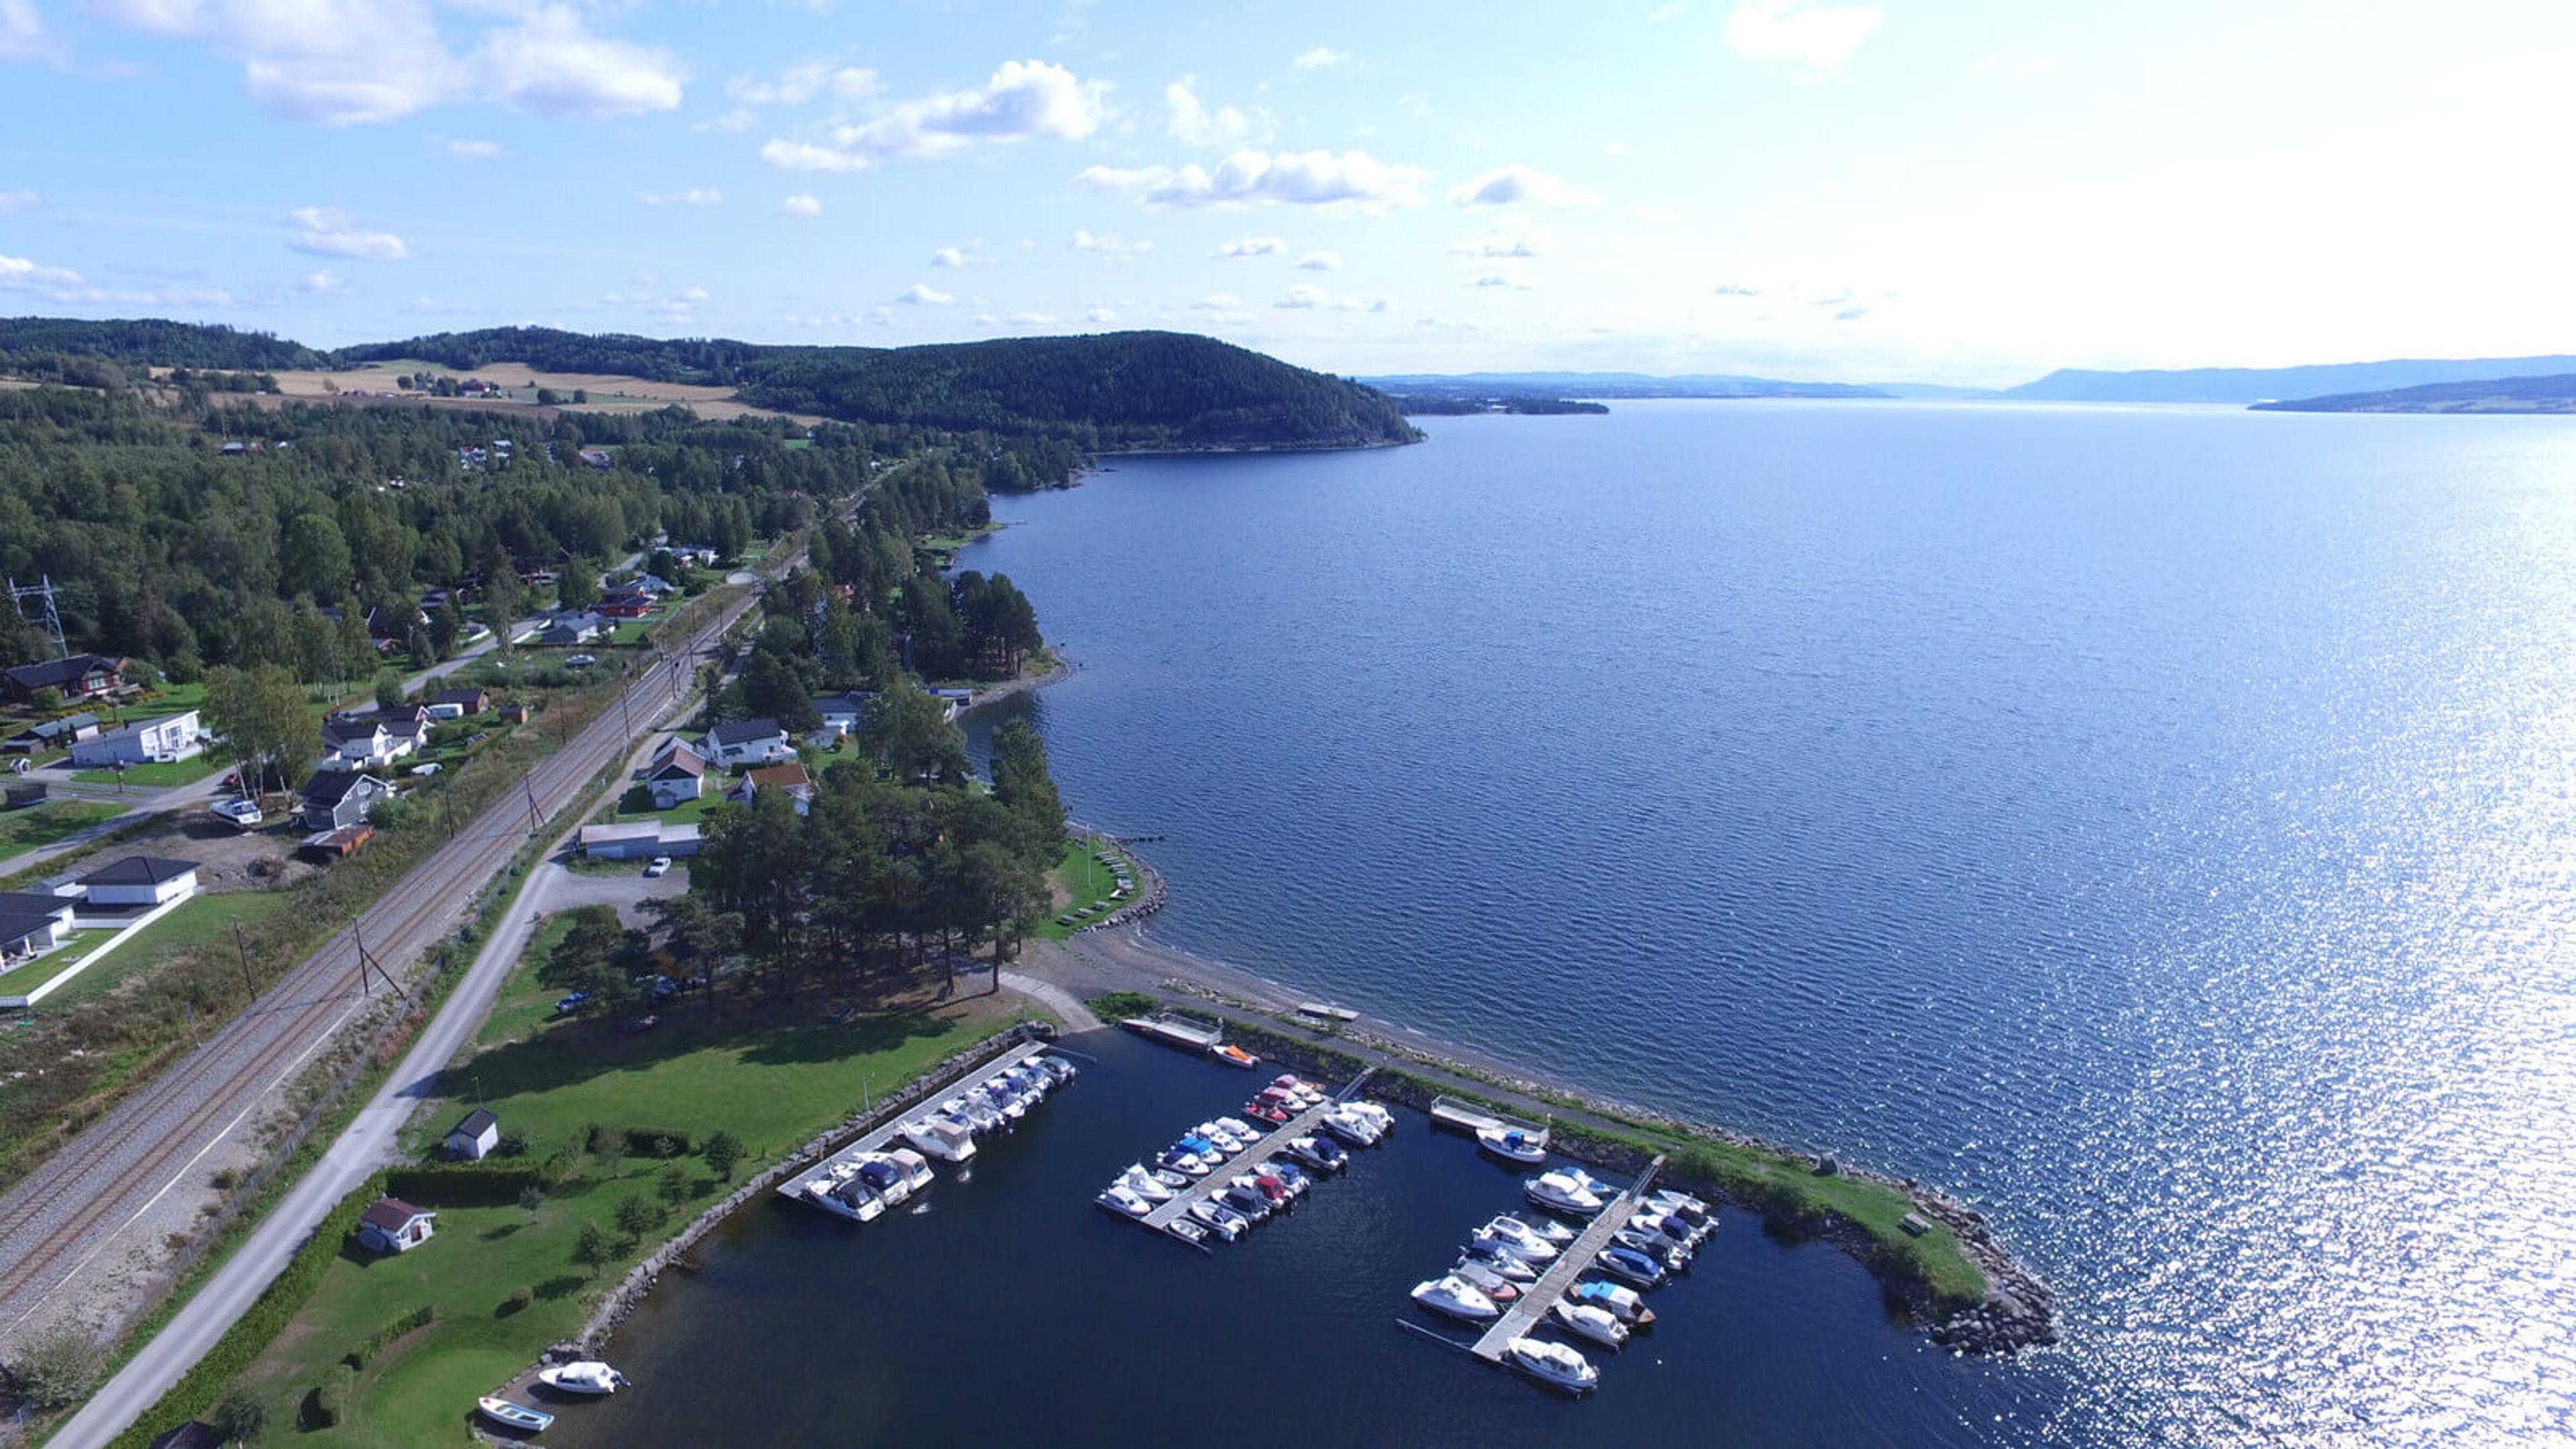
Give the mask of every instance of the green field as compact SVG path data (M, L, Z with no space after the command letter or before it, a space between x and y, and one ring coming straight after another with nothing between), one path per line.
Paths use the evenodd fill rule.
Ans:
M668 810L653 810L649 791L642 784L629 789L619 801L614 818L618 823L650 819L676 823L702 823L711 810L723 803L722 795L726 782L720 778L709 781L707 790L698 799L685 802Z
M267 1405L273 1438L311 1445L444 1446L460 1442L474 1401L529 1365L546 1346L578 1331L592 1299L661 1236L681 1227L723 1188L700 1157L607 1159L577 1152L566 1158L572 1174L531 1212L519 1207L441 1206L433 1240L399 1257L377 1258L349 1246L330 1264L319 1289L292 1324L241 1378ZM738 1005L711 1016L702 1001L669 1010L660 1029L630 1037L596 1020L555 1021L555 991L535 982L533 966L562 928L548 921L471 1047L447 1074L455 1096L428 1104L415 1127L425 1142L476 1101L496 1112L505 1130L530 1134L529 1164L581 1143L593 1122L669 1131L696 1143L727 1129L746 1143L745 1174L857 1109L867 1091L883 1092L1010 1024L1000 1014L891 1013L836 1027L746 1014ZM436 1318L371 1359L356 1378L347 1415L336 1428L294 1432L300 1401L341 1356L424 1304ZM573 1246L586 1221L618 1236L617 1207L630 1194L656 1206L665 1221L594 1271L573 1261ZM674 1165L680 1201L668 1203L659 1189ZM529 1289L527 1306L511 1308L512 1289Z
M63 800L0 815L0 858L57 842L83 829L125 813L125 807L112 804Z
M1060 897L1059 904L1043 916L1033 935L1042 939L1063 941L1084 925L1109 913L1091 909L1110 903L1115 872L1092 859L1096 844L1077 838L1070 841L1052 876ZM1142 877L1130 857L1110 846L1110 855L1129 862L1129 876L1141 886ZM1058 924L1055 916L1070 914L1077 916L1071 925Z
M193 783L226 767L225 759L213 754L202 754L193 759L171 763L150 762L130 765L121 774L113 769L93 769L76 772L73 778L81 782L110 785L122 784L130 789L159 788Z
M283 908L293 898L290 892L265 890L202 894L137 933L98 968L87 973L40 1004L43 1009L55 1010L100 996L136 972L164 962L185 950L213 943L230 944L233 924L251 925ZM254 963L264 974L276 971L278 963Z
M119 934L115 929L90 928L73 932L52 952L37 961L0 975L0 996L14 997L31 995L46 983L79 966L96 950Z

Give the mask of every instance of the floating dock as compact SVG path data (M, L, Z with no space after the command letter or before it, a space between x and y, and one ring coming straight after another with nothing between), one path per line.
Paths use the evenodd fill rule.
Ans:
M1325 1101L1296 1115L1217 1168L1175 1194L1170 1201L1157 1205L1148 1216L1135 1220L1148 1229L1164 1233L1195 1204L1221 1195L1233 1176L1241 1175L1241 1170L1230 1170L1237 1162L1249 1166L1277 1154L1287 1141L1312 1132L1323 1116L1355 1096L1375 1069L1370 1067Z
M1009 1067L1030 1064L1049 1053L1050 1047L1023 1042L1014 1044L973 1065L948 1082L917 1099L909 1110L896 1113L887 1121L775 1188L781 1197L811 1204L806 1188L814 1179L827 1176L836 1165L864 1154L885 1151L899 1139L904 1123L937 1110L939 1097L951 1087L981 1081Z
M1294 1010L1299 1014L1323 1020L1346 1024L1358 1021L1359 1012L1327 1003L1309 1001L1299 1004Z
M1658 1155L1626 1190L1613 1199L1551 1264L1477 1341L1471 1351L1480 1361L1502 1363L1505 1347L1513 1338L1522 1337L1549 1318L1552 1307L1596 1261L1645 1196L1667 1159Z
M1518 1131L1543 1150L1549 1145L1549 1129L1545 1126L1491 1112L1479 1106L1445 1096L1434 1098L1429 1114L1433 1124L1473 1136L1490 1129Z
M1224 1030L1220 1024L1170 1011L1159 1011L1148 1017L1124 1019L1121 1025L1144 1036L1200 1054L1210 1052L1222 1042Z

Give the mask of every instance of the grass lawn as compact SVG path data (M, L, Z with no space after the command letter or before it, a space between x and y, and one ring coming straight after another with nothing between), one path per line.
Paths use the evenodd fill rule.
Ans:
M647 635L667 617L667 610L656 610L642 618L619 620L606 643L615 646L627 647L642 643Z
M87 783L114 785L120 783L133 788L157 788L189 784L227 767L224 758L207 752L189 760L172 763L151 762L129 765L122 775L111 769L93 769L76 772L73 779Z
M1041 920L1033 934L1044 939L1064 941L1083 925L1107 915L1107 911L1094 911L1087 915L1078 914L1090 907L1110 902L1115 871L1092 860L1095 846L1080 839L1070 841L1052 876L1057 893L1057 904ZM1077 914L1073 925L1058 925L1055 915ZM1107 848L1114 859L1127 860L1126 856L1114 847ZM1141 876L1129 861L1129 878L1141 881Z
M677 824L703 822L710 811L722 803L723 780L711 782L709 789L699 797L666 810L654 810L649 790L640 784L629 789L617 804L614 819L620 823L650 819Z
M0 815L0 858L59 841L85 828L125 813L125 807L112 804L65 800Z
M112 929L90 928L74 932L55 950L37 961L0 975L0 996L13 997L31 995L47 982L80 965L101 945L114 938L119 933Z
M572 1247L585 1221L615 1232L617 1204L631 1193L660 1206L663 1162L631 1156L615 1166L585 1155L572 1177L532 1213L515 1206L439 1208L436 1236L410 1253L381 1259L346 1248L298 1318L242 1377L267 1405L273 1433L305 1445L444 1446L459 1442L474 1401L532 1363L543 1347L577 1332L593 1295L615 1281L648 1243L624 1244L617 1259L595 1272L573 1262ZM750 1148L747 1164L764 1163L855 1109L866 1085L882 1091L1010 1024L998 1011L889 1014L837 1028L735 1012L706 1020L703 1002L666 1013L666 1026L641 1036L620 1036L592 1020L549 1025L555 991L534 981L533 964L561 931L549 921L470 1048L447 1076L460 1095L426 1106L423 1133L440 1131L474 1099L496 1112L505 1129L529 1132L536 1160L580 1139L591 1122L671 1128L700 1141L719 1129L734 1131ZM357 1378L347 1414L336 1428L294 1433L298 1404L341 1355L424 1303L437 1318L370 1361ZM683 1157L683 1196L649 1240L680 1227L722 1189L700 1158ZM531 1290L530 1305L513 1313L507 1301L519 1286Z
M149 698L131 703L126 710L129 719L149 718L204 708L206 686L203 681L184 684L161 684Z
M293 898L289 892L261 890L200 895L135 935L101 965L40 1003L40 1009L55 1010L102 995L134 972L162 963L183 950L212 943L230 944L233 924L251 925L283 908Z

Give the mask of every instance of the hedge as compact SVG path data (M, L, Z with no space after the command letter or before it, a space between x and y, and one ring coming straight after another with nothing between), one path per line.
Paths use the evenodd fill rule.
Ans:
M228 1385L263 1352L318 1288L326 1270L358 1227L366 1208L386 1192L382 1174L361 1185L336 1206L251 1307L201 1360L142 1418L109 1443L108 1449L146 1449L164 1429L206 1415Z
M584 1150L598 1152L603 1136L613 1133L622 1139L624 1151L631 1155L658 1158L687 1156L693 1149L692 1139L686 1132L668 1128L633 1126L616 1127L593 1123L585 1133ZM667 1152L663 1147L666 1142L672 1145Z
M353 1370L362 1369L367 1362L405 1334L427 1327L434 1321L435 1313L432 1305L424 1303L390 1322L344 1356L343 1361Z
M505 1166L447 1164L391 1169L385 1174L386 1192L425 1207L491 1207L515 1205L523 1191L534 1186L542 1191L545 1186L539 1167L516 1163Z

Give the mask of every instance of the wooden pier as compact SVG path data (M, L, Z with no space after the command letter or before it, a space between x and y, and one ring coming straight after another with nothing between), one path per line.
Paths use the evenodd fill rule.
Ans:
M1050 1048L1020 1041L976 1063L914 1104L914 1110L898 1113L840 1149L824 1157L812 1167L780 1184L775 1191L793 1201L810 1202L806 1186L817 1177L826 1176L835 1165L860 1155L888 1150L900 1135L904 1124L938 1111L938 1095L949 1088L978 1083L1008 1067L1031 1063L1047 1054Z
M1517 1130L1544 1151L1549 1144L1550 1132L1548 1127L1492 1112L1475 1104L1445 1096L1435 1097L1428 1113L1434 1126L1443 1127L1473 1136L1490 1129Z
M1172 1199L1156 1206L1151 1214L1137 1221L1147 1229L1168 1234L1172 1224L1181 1219L1192 1205L1221 1195L1232 1178L1249 1169L1250 1165L1277 1155L1288 1141L1313 1131L1321 1118L1356 1095L1375 1069L1370 1067L1325 1101L1294 1116L1289 1121L1257 1140L1253 1145L1174 1194ZM1239 1171L1233 1167L1238 1163L1245 1165Z
M1221 1024L1166 1009L1146 1017L1125 1019L1119 1024L1143 1036L1199 1054L1210 1052L1222 1043L1225 1030Z
M1525 1285L1522 1294L1475 1344L1470 1352L1487 1363L1502 1363L1506 1344L1548 1320L1553 1306L1592 1265L1637 1208L1667 1160L1659 1154L1625 1191L1614 1197L1571 1244L1566 1245L1534 1283Z

